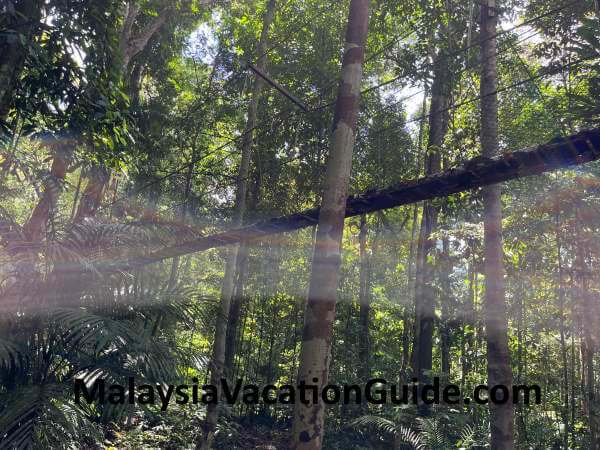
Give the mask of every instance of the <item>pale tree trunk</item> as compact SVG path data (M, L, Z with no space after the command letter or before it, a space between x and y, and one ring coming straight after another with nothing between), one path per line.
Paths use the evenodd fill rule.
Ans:
M435 268L431 258L437 242L430 237L437 228L439 209L431 200L424 203L421 225L420 242L421 273L418 279L420 285L416 299L416 319L417 327L415 336L416 348L414 376L423 384L430 382L427 372L432 370L432 358L433 332L435 312L435 288L433 284L435 273ZM425 165L425 176L437 173L441 170L441 150L448 128L449 116L448 109L449 99L448 58L439 50L434 69L434 79L432 85L432 94L429 118L429 132ZM420 414L428 414L428 405L421 403L419 407Z
M315 384L321 388L327 383L336 300L347 192L352 164L352 157L359 104L366 38L368 30L369 0L351 0L346 35L346 41L340 77L340 84L337 96L330 151L324 183L323 203L320 210L304 324L301 352L297 381L309 384ZM324 405L319 397L316 403L295 402L291 447L295 449L320 449L323 441Z
M454 299L452 294L451 275L453 269L449 237L445 236L442 240L442 251L440 256L439 275L441 314L439 331L441 343L441 370L448 383L450 379L451 365L450 355L453 343L453 330L456 324L453 312L455 310L454 303ZM448 217L448 211L446 199L444 199L441 208L444 216ZM448 157L443 157L442 170L447 170L449 166Z
M568 360L566 340L565 313L565 294L563 284L563 267L561 254L562 252L561 229L560 231L561 219L560 202L557 195L555 202L555 226L556 242L557 264L557 294L559 303L560 337L560 350L562 366L562 409L561 413L564 426L563 442L564 448L568 448L568 440L570 427L569 416L569 379Z
M218 385L220 380L224 373L227 329L232 298L235 286L235 278L239 245L230 248L227 258L224 277L222 283L220 303L220 312L217 319L211 364L211 384ZM257 121L258 104L263 86L263 80L256 76L248 108L247 120L241 147L241 159L238 172L233 227L239 227L243 222L246 209L246 201L251 157L254 140L253 130ZM268 34L275 15L276 0L268 0L266 11L263 20L263 27L257 49L258 60L256 64L258 68L264 70L267 60L265 52L268 45ZM202 440L198 445L199 448L208 449L212 447L218 418L218 406L210 403L207 408L207 414L204 426L204 434Z
M508 345L508 326L504 279L502 232L501 190L499 185L483 187L484 219L484 262L485 284L485 321L487 340L488 385L504 385L512 392L512 376L510 356ZM481 27L481 59L482 63L480 88L481 100L481 136L482 156L489 158L498 155L498 117L496 44L497 12L495 8L495 0L487 0L487 4L482 4L480 12ZM514 448L514 408L511 398L502 405L490 403L491 447L498 450L510 449Z

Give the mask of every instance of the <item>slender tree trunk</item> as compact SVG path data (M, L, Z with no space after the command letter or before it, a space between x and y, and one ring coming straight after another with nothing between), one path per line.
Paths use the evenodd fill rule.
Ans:
M281 248L277 243L275 239L271 239L267 248L268 257L266 263L266 269L264 279L263 297L262 302L266 309L264 313L264 326L268 339L267 347L268 351L265 352L266 360L266 364L261 365L257 368L260 372L265 383L272 384L276 381L279 355L274 353L276 338L276 322L280 307L280 303L274 300L278 290L279 281L281 276L280 264L281 254ZM270 410L269 405L265 404L261 408L262 414L268 414Z
M430 236L437 228L439 212L439 207L431 201L424 201L423 216L421 224L421 243L422 273L419 280L421 284L420 294L417 298L416 309L416 321L418 325L416 338L418 343L416 357L416 369L413 375L423 384L430 382L427 373L432 369L433 332L435 312L435 289L434 285L435 267L431 259L437 241ZM449 115L448 111L449 97L448 60L440 48L435 65L431 104L429 118L429 132L425 165L425 176L437 173L441 170L441 149L448 129ZM420 402L419 408L420 414L427 415L429 410L428 405Z
M572 300L571 305L571 330L570 355L571 382L570 391L570 410L572 427L571 425L571 439L572 443L576 442L577 431L575 426L576 420L576 412L578 405L578 401L576 397L576 393L577 389L576 384L577 363L575 347L576 323L580 321L578 319L577 302ZM574 276L571 275L569 284L570 292L574 292Z
M184 196L183 204L181 205L180 220L182 225L185 225L185 221L187 216L189 198L191 191L194 167L194 164L190 164L186 173L183 198ZM175 256L172 261L170 274L168 284L168 289L172 289L178 282L178 277L180 261L180 256ZM195 151L193 151L191 156L193 162L197 156Z
M228 318L225 352L225 367L226 373L233 373L235 355L238 337L238 326L241 315L241 310L245 296L244 291L248 267L248 245L241 244L238 251L236 272L237 278Z
M467 379L467 375L471 372L472 364L472 357L475 346L476 313L475 308L475 284L476 270L475 266L474 243L470 238L467 242L469 251L471 253L469 262L467 275L468 279L468 296L465 302L463 324L463 335L462 370L461 386L463 391L466 389Z
M421 219L419 229L419 235L417 243L415 270L414 295L414 305L415 319L413 325L413 341L411 358L412 372L412 377L417 378L419 371L420 337L420 322L421 316L420 307L420 301L422 294L424 276L423 272L424 260L424 252L425 230L424 219L425 207L423 204Z
M418 292L422 263L421 265L422 245L421 232L417 241L416 236L420 203L415 203L413 213L407 275L408 297L413 299L412 311L408 308L409 303L407 302L404 309L403 320L403 333L402 337L403 349L403 353L401 371L405 380L409 380L410 375L409 363L412 368L413 373L416 373L416 359L417 333L416 306L418 299ZM417 177L421 176L424 133L424 122L422 119L419 126L418 143L418 155L416 161ZM427 108L428 88L426 84L422 105L422 115L427 115ZM412 326L412 334L409 330L409 318L412 312L415 317ZM410 337L411 333L413 337L413 344L412 354L410 354Z
M225 364L225 352L227 331L232 297L234 293L235 277L239 245L235 245L229 250L221 292L220 311L216 326L211 365L211 384L218 385L220 379L223 375ZM238 173L233 226L238 227L243 223L246 207L247 187L254 136L252 131L256 125L259 99L263 85L263 80L256 76L248 109L246 125L241 147L241 160ZM266 11L263 20L263 27L257 49L258 58L257 67L264 70L266 63L266 57L265 52L268 45L268 34L275 15L276 0L268 0ZM204 449L212 448L218 417L218 405L208 404L204 427L204 436L198 447Z
M296 322L294 323L293 356L293 362L290 377L292 381L297 374L299 366L297 362L299 356L296 350L298 346L298 342L300 339L300 348L302 343L300 336L300 326L298 318L302 317L302 312L305 312L310 288L309 284L304 295L296 300L298 311L298 316ZM310 248L313 250L309 258L309 261L307 267L311 267L314 260L314 251L317 233L317 227L316 225L311 228Z
M562 380L563 404L561 413L564 426L563 443L564 448L568 448L570 423L569 420L569 384L568 361L565 326L565 300L563 282L563 269L561 251L562 253L562 246L560 226L561 222L560 213L560 202L557 195L555 203L555 226L558 276L557 285L557 293L559 305L560 349L562 367Z
M442 294L441 301L441 326L440 330L441 340L441 366L443 375L449 380L451 363L450 362L451 338L451 319L450 315L451 307L451 295L450 274L451 268L449 242L448 238L443 238L442 264L440 278L440 285Z
M422 385L429 382L428 374L432 368L433 333L435 312L435 289L434 285L435 269L432 258L436 242L430 236L437 228L439 207L431 201L424 201L419 243L418 256L421 267L417 279L418 285L416 290L415 305L415 330L413 350L414 359L413 364L413 375ZM426 176L438 173L441 169L441 149L448 129L449 117L449 105L450 81L448 77L449 57L444 54L445 45L440 45L434 60L434 71L431 89L431 100L429 118L429 132L424 163L424 171ZM419 403L419 414L424 415L429 414L429 406L423 403ZM443 24L439 26L443 32L447 27Z
M596 351L594 335L595 331L595 320L594 299L589 287L589 272L585 244L580 232L584 225L582 221L579 206L576 210L577 214L577 242L575 263L576 269L576 290L580 306L582 325L581 360L584 413L588 417L590 446L590 450L600 450L600 414L595 386L594 359Z
M499 184L483 188L484 216L484 266L486 286L485 297L485 322L487 338L488 385L504 385L512 393L512 375L508 341L508 324L505 298L502 235L501 191ZM481 59L482 63L481 80L481 134L482 156L489 158L498 155L498 119L497 82L496 47L497 11L495 7L495 0L487 0L481 7L480 17L481 23ZM490 403L491 423L491 448L499 450L514 449L514 410L511 397L504 405Z
M359 248L360 270L359 305L359 344L358 348L359 364L359 377L362 382L366 382L369 378L370 373L369 356L369 327L370 305L370 263L366 248L368 231L366 215L362 215L360 219Z
M235 356L237 351L238 333L239 323L244 303L247 301L244 291L248 271L249 257L249 248L247 243L242 242L239 246L236 264L236 283L231 302L228 320L225 356L225 367L226 373L232 374L235 366ZM249 196L249 211L255 210L260 202L261 185L260 178L260 171L255 171L255 179ZM259 153L254 151L255 164L259 164Z
M368 30L369 0L351 0L346 35L346 42L342 65L331 143L331 147L324 184L323 202L320 211L305 317L300 361L297 378L299 383L315 384L321 388L327 383L339 271L341 260L341 247L347 194L352 162L352 157L359 104L366 38ZM323 440L324 405L318 397L316 402L295 402L291 448L305 450L321 448Z
M411 226L411 238L409 250L407 274L407 298L404 303L402 341L402 359L400 375L400 380L408 380L409 376L410 350L410 317L412 312L410 306L410 298L413 297L415 282L415 269L416 263L415 259L416 235L418 220L418 203L413 206L413 214Z
M516 379L518 384L522 383L525 376L524 369L524 361L527 356L525 352L526 345L525 338L526 334L525 325L524 307L523 300L526 290L522 282L521 284L517 301L517 370ZM515 411L517 422L517 445L520 443L527 444L525 414L522 404L518 404ZM519 273L526 273L522 263L520 255L517 266L519 270Z

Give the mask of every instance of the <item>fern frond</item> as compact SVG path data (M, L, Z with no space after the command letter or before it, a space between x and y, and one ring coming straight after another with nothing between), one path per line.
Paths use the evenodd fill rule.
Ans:
M470 424L466 424L461 430L460 439L460 444L462 448L469 448L473 446L475 442L476 435L476 431L474 427Z
M409 427L402 424L398 424L391 420L380 416L366 415L358 418L351 422L351 426L371 428L376 430L386 435L391 436L400 441L411 446L416 450L422 450L426 448L419 434Z
M363 416L359 417L351 422L351 426L360 427L365 427L375 429L387 435L392 435L396 433L397 424L389 419L380 416L368 415Z
M444 450L455 446L449 440L445 427L439 417L419 417L418 419L420 435L422 437L427 449L438 450Z

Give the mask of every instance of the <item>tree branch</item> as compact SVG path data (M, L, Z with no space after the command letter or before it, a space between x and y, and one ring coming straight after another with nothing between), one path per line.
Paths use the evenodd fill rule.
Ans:
M172 12L172 7L167 7L157 15L151 23L144 27L142 31L137 35L131 38L131 29L134 22L139 13L140 6L136 4L128 7L122 38L128 39L122 42L124 47L123 56L123 63L124 67L128 67L132 59L138 54L145 49L149 41L159 30L164 24L170 16Z

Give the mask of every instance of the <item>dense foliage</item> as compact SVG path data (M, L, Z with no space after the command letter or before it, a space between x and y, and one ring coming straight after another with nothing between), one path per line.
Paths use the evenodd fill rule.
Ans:
M263 32L270 1L132 0L8 0L0 5L0 448L193 448L201 443L206 411L202 405L105 405L74 402L73 380L122 382L134 375L139 383L177 384L208 380L216 323L227 322L228 377L264 386L296 383L315 229L270 236L241 248L235 268L235 294L228 318L218 308L228 249L212 249L147 265L117 266L125 260L141 261L151 252L225 230L235 219L245 136L252 135L244 223L289 214L320 204L329 146L349 1L277 0L272 24ZM502 185L504 256L509 349L514 383L542 386L542 404L515 406L515 448L592 448L600 442L600 279L594 269L600 261L600 167L595 163L512 181ZM483 209L481 192L471 191L432 201L440 216L427 237L421 224L428 207L418 203L346 220L329 383L351 384L377 378L404 383L413 380L419 299L425 285L432 289L435 312L430 373L467 391L487 380L486 357ZM479 2L395 0L372 2L350 189L351 195L432 173L430 154L436 151L445 170L480 154L480 73ZM503 153L600 126L600 12L596 1L497 1L499 144ZM436 405L426 414L411 405L338 405L326 407L324 448L484 448L490 444L490 414L482 405ZM288 448L293 406L260 404L219 405L216 448ZM448 128L438 149L431 145L430 106L442 91L447 99ZM258 90L248 64L262 59L269 76L308 107L305 112L268 83ZM257 121L249 127L249 104L257 101Z

